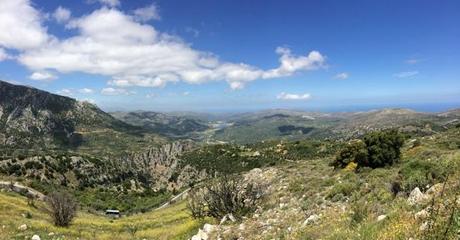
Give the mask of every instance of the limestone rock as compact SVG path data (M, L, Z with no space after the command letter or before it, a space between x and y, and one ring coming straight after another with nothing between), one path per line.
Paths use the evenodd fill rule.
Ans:
M18 229L22 231L23 231L27 230L28 226L25 224L21 224L23 225L20 225Z
M40 236L38 235L33 235L31 239L32 240L41 240Z
M319 221L320 217L318 215L314 214L310 216L304 221L303 226L307 226L306 225L317 223L315 222Z
M407 201L408 201L409 205L416 205L420 204L424 202L426 198L425 194L422 193L418 187L416 187L410 194Z
M377 221L379 222L385 220L387 217L387 215L380 215L377 217Z

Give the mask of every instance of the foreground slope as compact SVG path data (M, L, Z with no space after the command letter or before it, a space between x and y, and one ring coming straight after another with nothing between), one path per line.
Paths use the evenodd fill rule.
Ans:
M42 240L55 239L92 239L111 240L134 239L187 239L198 228L199 223L191 218L186 206L185 202L180 202L162 209L145 213L121 218L115 220L99 215L88 213L82 210L69 228L62 228L53 226L52 221L44 210L44 206L42 202L36 202L36 207L29 206L25 197L10 193L0 192L0 239L29 239L35 234L40 236ZM27 225L27 229L23 230L17 229L23 224Z

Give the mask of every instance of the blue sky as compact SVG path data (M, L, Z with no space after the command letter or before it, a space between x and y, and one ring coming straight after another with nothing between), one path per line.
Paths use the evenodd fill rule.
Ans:
M427 111L434 111L460 106L460 27L460 1L399 0L377 1L184 1L166 0L151 1L105 0L59 1L55 0L3 0L0 6L0 51L0 79L27 85L80 99L94 102L105 110L216 111L243 111L273 108L288 108L329 111L358 110L379 107L409 107Z

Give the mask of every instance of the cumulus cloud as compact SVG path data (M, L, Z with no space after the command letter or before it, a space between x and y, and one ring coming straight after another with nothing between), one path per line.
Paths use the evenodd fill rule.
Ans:
M134 10L134 16L136 20L141 21L158 20L162 19L161 18L159 14L158 7L154 4L152 4L146 7L140 8Z
M101 94L106 95L112 96L121 95L131 95L135 94L135 92L127 90L128 89L120 88L114 88L108 87L110 88L104 88L101 90Z
M42 26L42 17L41 13L32 7L29 0L0 0L0 46L7 48L22 50L43 46L45 44L50 40L45 27Z
M59 23L63 23L68 21L71 17L71 12L70 10L65 8L61 6L59 6L55 11L53 14L53 18Z
M73 91L70 89L62 89L56 92L61 95L71 96L73 95Z
M182 81L191 84L197 84L212 81L226 81L232 89L241 89L249 82L260 79L270 79L290 76L298 72L316 70L325 66L326 58L317 51L312 51L304 55L295 55L288 48L280 47L276 49L279 59L279 66L275 68L266 70L243 63L235 63L223 61L211 53L196 50L179 38L158 31L151 25L143 23L146 19L155 17L150 10L139 10L137 14L130 15L114 8L103 7L79 18L73 18L67 23L66 27L75 31L75 35L62 40L46 34L46 28L41 26L38 12L32 8L27 0L17 0L27 7L21 6L29 11L29 19L33 20L33 28L38 35L42 34L41 40L29 45L34 47L21 52L17 59L22 64L35 71L43 71L52 70L63 73L76 72L81 72L106 76L111 78L109 84L115 87L139 86L144 87L162 87L169 83ZM10 28L0 22L0 46L9 47L2 40L2 33L10 32ZM10 4L7 18L18 14L8 14L15 11L16 4ZM110 6L117 6L120 2L107 0L103 1ZM16 2L16 0L3 0L7 2ZM26 31L24 26L19 31ZM0 12L0 19L4 18ZM138 18L143 15L143 19Z
M81 88L83 89L79 89L78 92L82 94L90 94L94 93L94 90L89 88Z
M339 79L343 80L348 78L349 76L349 74L345 72L341 73L339 73L334 76L334 79Z
M6 49L0 48L0 61L1 61L5 60L9 58L9 56L5 50Z
M401 72L393 75L396 77L401 78L405 78L412 77L419 74L419 72L417 71L407 71L405 72Z
M284 100L307 100L311 98L311 95L309 93L301 94L293 94L282 92L277 97L277 99Z
M45 71L38 71L40 72L35 72L31 74L29 78L32 80L39 81L51 81L57 79L57 77L53 74L49 72Z

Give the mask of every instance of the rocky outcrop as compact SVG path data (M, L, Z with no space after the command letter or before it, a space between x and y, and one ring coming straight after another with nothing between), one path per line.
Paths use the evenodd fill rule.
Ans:
M141 169L151 175L153 184L155 189L160 189L166 187L171 190L174 189L178 189L188 184L193 181L197 181L206 177L206 173L203 171L199 171L189 165L179 166L180 156L186 152L192 150L195 146L192 141L179 141L164 145L158 148L153 148L141 154L134 154L128 157L127 161L131 162L137 166L135 167Z
M80 102L71 98L50 93L30 87L15 85L6 82L0 81L0 145L5 145L11 147L21 148L37 146L41 148L78 144L78 129L93 129L108 128L118 130L129 129L131 126L116 119L101 110L94 105L86 102Z

